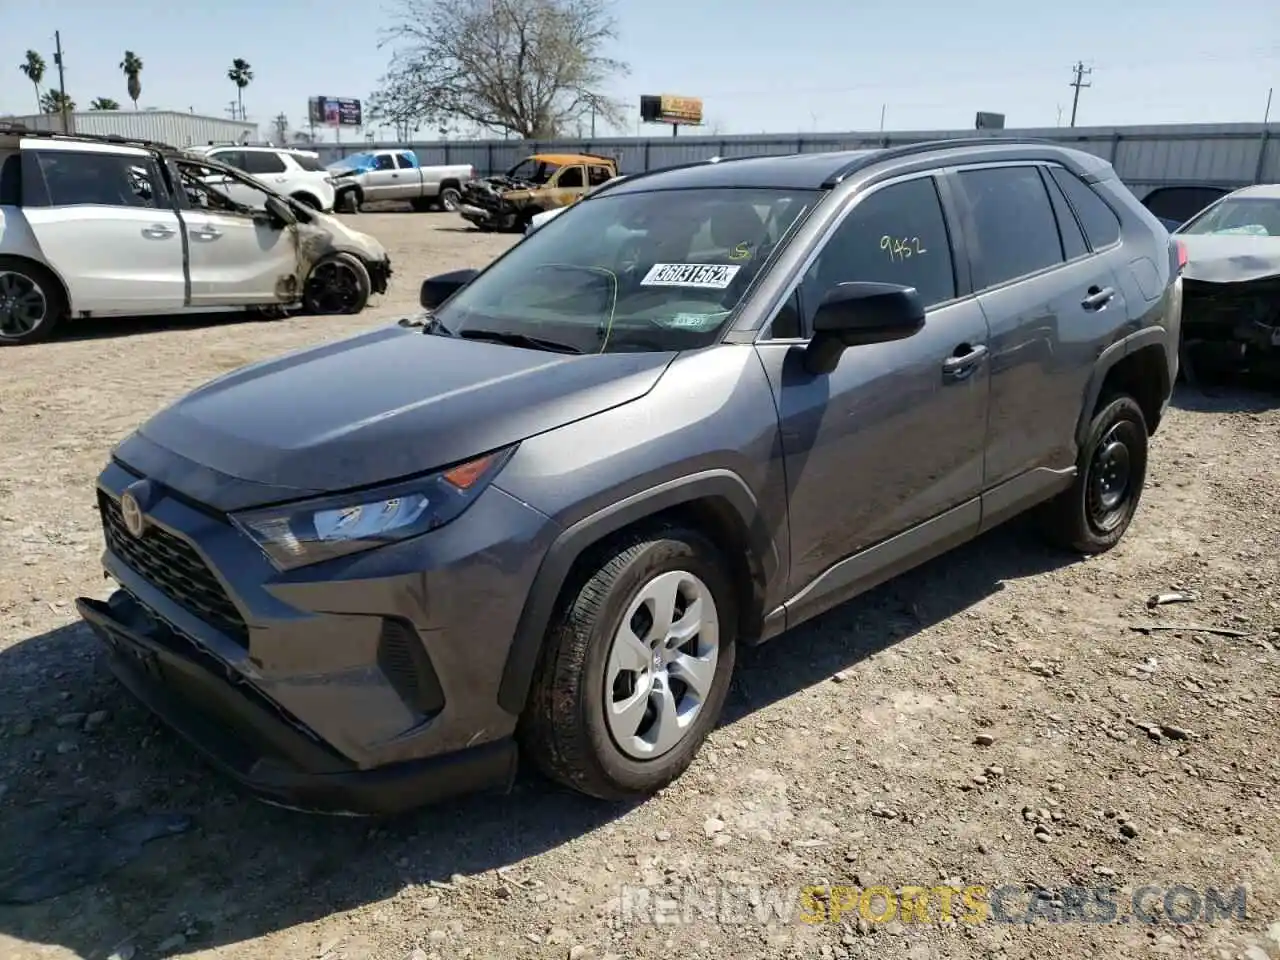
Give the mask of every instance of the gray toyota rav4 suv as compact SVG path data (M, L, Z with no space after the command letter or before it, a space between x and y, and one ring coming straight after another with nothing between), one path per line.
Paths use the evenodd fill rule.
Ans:
M681 775L721 713L739 645L764 641L1032 507L1054 541L1081 553L1106 551L1126 532L1144 486L1148 437L1158 428L1176 375L1182 257L1178 246L1101 159L1054 144L984 138L866 151L718 160L641 174L607 186L518 243L486 268L427 279L421 316L238 370L207 384L157 414L119 445L97 481L108 575L122 587L106 601L80 599L78 610L104 642L119 680L223 771L269 802L315 811L388 814L468 791L509 786L520 755L558 782L602 799L646 796Z

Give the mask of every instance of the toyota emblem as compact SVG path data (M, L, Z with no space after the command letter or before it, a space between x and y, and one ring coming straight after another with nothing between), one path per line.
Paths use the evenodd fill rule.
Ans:
M143 534L145 527L145 518L142 510L136 498L130 492L125 492L121 497L120 506L124 527L129 534L136 538Z

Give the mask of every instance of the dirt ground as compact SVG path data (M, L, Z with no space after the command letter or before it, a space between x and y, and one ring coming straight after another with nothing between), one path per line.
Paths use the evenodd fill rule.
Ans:
M94 323L53 344L0 351L0 892L78 868L99 880L33 904L0 906L0 956L6 960L175 956L320 960L654 957L823 958L1280 957L1280 659L1280 393L1181 391L1153 446L1149 486L1133 529L1117 550L1088 562L1047 552L1016 522L742 658L725 720L688 774L656 799L629 809L590 802L523 775L513 795L469 799L384 825L287 813L240 797L143 711L110 677L72 607L76 595L107 596L92 483L112 444L157 408L211 377L248 362L369 327L415 307L418 281L429 274L484 262L511 241L468 232L450 215L374 214L355 218L390 246L396 271L391 291L355 319ZM982 923L957 894L948 920L937 892L922 915L908 888L945 885L1001 906ZM1245 913L1214 920L1203 911L1218 896L1228 911L1243 884ZM1149 609L1148 597L1178 589L1193 600ZM887 887L898 913L877 893L858 906L858 888ZM128 845L166 831L130 860Z

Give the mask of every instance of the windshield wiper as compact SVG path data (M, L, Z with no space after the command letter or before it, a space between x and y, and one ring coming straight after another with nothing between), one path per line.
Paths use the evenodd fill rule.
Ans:
M520 333L495 330L477 329L467 329L456 332L457 337L507 344L514 346L570 354L583 354L583 350L569 343Z

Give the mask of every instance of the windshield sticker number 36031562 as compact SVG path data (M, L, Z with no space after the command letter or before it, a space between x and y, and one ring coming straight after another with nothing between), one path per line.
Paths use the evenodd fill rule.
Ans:
M641 286L657 286L714 289L722 290L727 288L741 268L739 265L719 264L655 263L641 281Z

